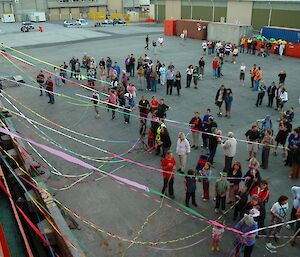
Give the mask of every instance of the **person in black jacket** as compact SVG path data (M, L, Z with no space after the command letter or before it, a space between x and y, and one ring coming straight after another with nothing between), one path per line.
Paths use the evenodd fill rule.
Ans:
M221 85L216 94L215 99L215 104L218 106L219 110L218 116L222 116L222 110L221 108L225 97L226 91L225 86L223 85Z
M300 174L300 142L299 144L298 142L297 147L294 152L292 159L292 171L289 177L291 179L298 179Z
M278 74L279 80L279 84L284 84L285 82L286 77L287 75L285 71L284 70L280 71L280 73Z
M202 79L204 75L204 72L205 62L202 56L199 61L199 78Z
M248 199L248 191L246 186L243 186L240 190L235 196L236 200L236 203L234 211L234 215L233 220L235 221L239 214L240 218L242 218L244 217L245 209Z
M209 135L209 145L208 143L209 154L208 163L209 161L212 165L213 163L214 157L216 153L216 151L219 141L218 142L218 137L214 135ZM216 134L218 133L218 129L215 127L213 127L211 132L212 134Z
M276 90L277 88L275 82L273 81L270 86L269 86L267 90L268 98L268 103L267 107L271 107L273 106L273 102L275 95Z
M191 169L187 171L189 176L185 176L184 182L186 194L186 198L185 203L187 207L191 207L189 205L190 197L192 197L192 204L196 207L198 206L195 199L196 184L197 180L195 176L195 171Z
M252 214L252 210L255 209L256 209L260 212L259 215L260 216L254 217L254 219L258 224L258 228L260 228L264 227L264 221L266 216L266 212L264 204L262 204L259 200L259 198L255 195L254 194L251 198L250 202L247 203L245 207L245 213L248 214Z
M146 35L145 42L146 44L145 49L149 50L149 35Z
M169 134L169 133L166 127L162 127L160 133L160 139L162 143L162 155L163 159L165 157L167 152L169 151L172 144L171 141Z
M189 123L191 127L192 137L192 144L191 148L199 149L198 148L199 144L199 140L200 132L202 129L202 121L200 117L200 113L199 112L195 112L195 116L193 117Z
M253 40L252 45L252 54L255 55L256 53L257 45L257 41L255 40Z
M267 42L266 47L266 57L270 55L270 51L272 47L272 44L269 42Z
M258 170L254 169L249 169L247 173L244 176L245 180L246 178L245 184L247 187L249 192L251 192L253 188L254 188L260 184L261 180L260 172Z
M242 176L241 166L240 162L236 161L233 165L233 166L228 172L227 170L228 176L228 182L230 183L229 196L229 200L228 204L230 204L234 202L235 200L235 196L239 191L239 185L241 181Z

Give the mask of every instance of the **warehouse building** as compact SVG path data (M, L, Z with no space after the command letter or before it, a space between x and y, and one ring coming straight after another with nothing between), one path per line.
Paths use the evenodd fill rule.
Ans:
M89 12L106 12L108 9L110 13L123 13L127 11L132 10L138 11L146 7L144 6L149 6L150 0L0 0L0 13L1 17L3 14L10 13L14 14L16 21L24 21L28 20L28 14L34 12L45 12L47 19L55 21L56 20L87 18Z
M200 19L210 21L218 21L246 25L252 25L257 30L266 25L276 26L280 26L296 28L300 28L300 0L272 0L268 1L264 0L186 0L151 0L150 9L153 11L155 19L162 23L166 19Z

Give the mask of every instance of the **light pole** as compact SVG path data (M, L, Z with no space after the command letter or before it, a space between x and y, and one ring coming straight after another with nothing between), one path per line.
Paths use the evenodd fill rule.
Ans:
M268 26L272 25L271 24L272 12L272 8L271 1L269 1L269 7L270 5L269 13Z
M190 19L193 19L193 6L191 0L189 0L190 6Z
M156 21L160 20L159 19L158 9L158 5L157 0L155 1L156 15Z
M215 15L215 9L214 0L211 0L212 4L212 20L214 23Z

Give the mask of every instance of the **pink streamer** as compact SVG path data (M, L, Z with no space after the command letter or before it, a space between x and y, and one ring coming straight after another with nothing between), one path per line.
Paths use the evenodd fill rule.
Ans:
M209 220L210 223L216 226L224 228L227 230L229 230L236 233L240 234L244 234L244 233L240 231L233 228L232 228L225 226L222 224L218 222L213 220Z
M14 137L25 140L48 152L61 158L66 160L67 161L81 166L90 170L95 170L99 171L97 168L89 164L82 161L77 158L58 150L52 148L42 144L40 144L28 138L25 138L18 135L6 129L2 128L0 128L0 132L4 133L13 137ZM106 175L133 187L141 189L147 192L150 192L149 188L144 185L138 183L131 180L126 179L106 172L100 171Z

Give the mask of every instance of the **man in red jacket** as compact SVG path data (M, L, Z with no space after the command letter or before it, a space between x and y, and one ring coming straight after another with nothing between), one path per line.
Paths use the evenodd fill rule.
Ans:
M174 178L175 166L176 162L173 156L171 150L167 151L166 157L162 159L161 166L164 171L167 171L163 173L164 183L162 191L162 194L164 194L167 187L168 187L169 197L173 199L175 198L174 195L174 188L173 190Z
M53 95L54 87L54 83L51 77L52 76L49 76L46 81L46 87L47 93L49 97L49 101L48 103L54 104L54 93Z

